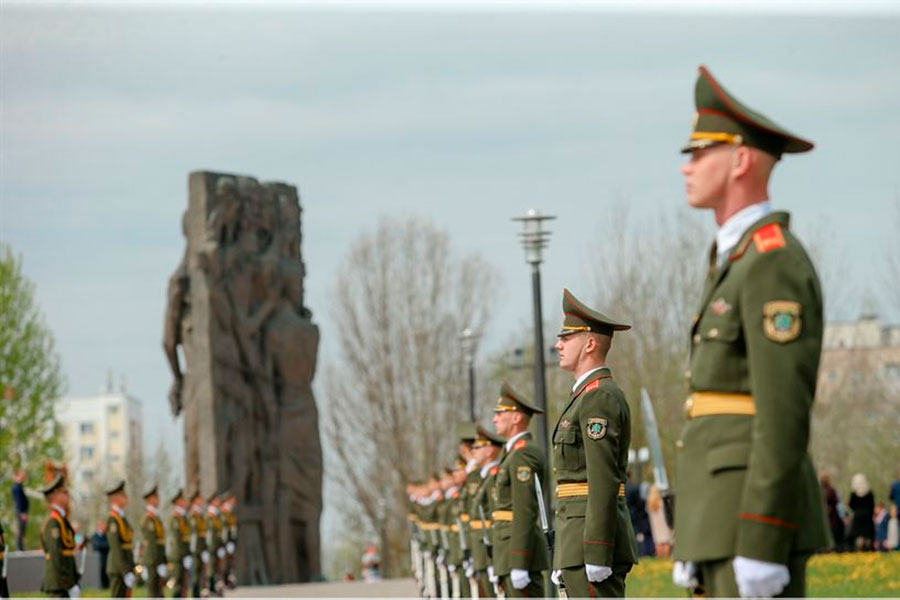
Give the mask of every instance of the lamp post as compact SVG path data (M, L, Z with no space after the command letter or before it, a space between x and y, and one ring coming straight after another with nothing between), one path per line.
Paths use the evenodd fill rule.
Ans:
M543 229L543 221L555 219L555 216L543 215L536 209L530 209L525 216L513 218L512 220L521 222L523 227L520 237L526 254L526 261L532 266L532 283L534 323L534 379L535 401L544 414L537 415L537 426L539 441L544 452L546 463L549 469L550 461L547 424L546 382L541 297L540 265L542 261L542 250L547 246L550 232ZM546 484L543 488L546 506L550 507L549 496L550 486Z
M480 336L467 327L460 334L459 338L462 345L464 360L468 371L469 387L469 417L472 422L476 422L475 411L475 381L474 358L477 342Z

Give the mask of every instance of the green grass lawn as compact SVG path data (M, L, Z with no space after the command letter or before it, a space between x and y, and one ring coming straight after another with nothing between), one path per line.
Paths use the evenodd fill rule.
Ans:
M856 553L815 555L809 562L807 573L807 595L813 597L900 597L900 552L887 553ZM626 581L626 594L632 597L686 597L686 591L673 585L671 579L672 562L668 560L644 559L632 570Z

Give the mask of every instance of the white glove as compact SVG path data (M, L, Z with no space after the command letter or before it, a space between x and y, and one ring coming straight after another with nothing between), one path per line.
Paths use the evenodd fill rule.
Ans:
M452 574L453 573L456 571L457 567L456 565L452 564L448 564L447 566L448 572Z
M510 577L513 587L518 590L524 589L528 585L531 580L528 571L523 569L512 569L510 573Z
M193 562L193 559L191 555L188 555L183 557L182 562L184 568L190 570L192 566Z
M123 580L127 588L133 588L136 578L133 572L124 573Z
M492 565L489 565L487 568L489 579L490 582L496 585L499 581L499 578L495 575L494 570Z
M81 595L81 590L80 586L77 584L68 589L68 594L70 598L77 598Z
M586 574L588 581L594 583L599 583L605 580L613 573L611 567L588 564L585 565Z
M216 554L219 559L223 559L224 558L226 554L226 549L223 547L221 547L216 550Z
M550 577L553 584L557 586L563 585L562 572L561 570L552 570Z
M444 564L445 560L445 555L443 551L444 550L439 550L437 555L436 562L437 566L441 566Z
M142 568L140 572L141 577L145 583L148 579L149 573L149 568Z
M676 586L684 588L693 588L699 586L699 581L697 577L697 566L695 562L691 561L675 561L673 568L673 572L672 576L673 582Z
M226 544L227 553L230 554L234 554L235 550L235 543L230 541Z
M474 577L474 567L471 561L466 561L466 563L464 563L465 571L465 575L468 579Z
M738 556L733 560L733 567L736 581L740 595L745 598L752 597L769 598L779 594L790 581L789 569L784 565Z
M210 553L206 550L205 550L201 552L201 560L204 564L208 564L210 559Z
M166 578L167 576L167 565L165 564L159 564L156 569L158 576L162 578Z

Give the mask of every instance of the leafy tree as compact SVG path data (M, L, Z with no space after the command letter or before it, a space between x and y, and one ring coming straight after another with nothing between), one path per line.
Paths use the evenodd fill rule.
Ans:
M21 259L14 256L12 249L7 244L0 244L0 393L0 455L2 459L0 470L0 518L8 531L15 531L13 511L9 492L15 472L22 468L26 473L25 486L33 500L30 507L27 548L38 547L39 525L47 511L36 490L43 486L43 463L45 459L62 460L61 428L54 418L54 401L63 393L65 385L53 338L34 299L34 285L23 275Z

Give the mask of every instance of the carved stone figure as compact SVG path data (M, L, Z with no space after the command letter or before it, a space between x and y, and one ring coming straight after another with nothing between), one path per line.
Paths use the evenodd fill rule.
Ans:
M308 581L320 575L319 526L323 466L316 405L311 386L316 367L319 333L303 300L305 269L300 252L301 209L296 187L280 183L260 183L251 177L196 171L189 178L189 205L181 223L188 246L168 285L163 346L174 377L168 400L174 415L184 414L186 486L206 495L230 488L236 495L240 535L236 565L240 582L267 584Z

